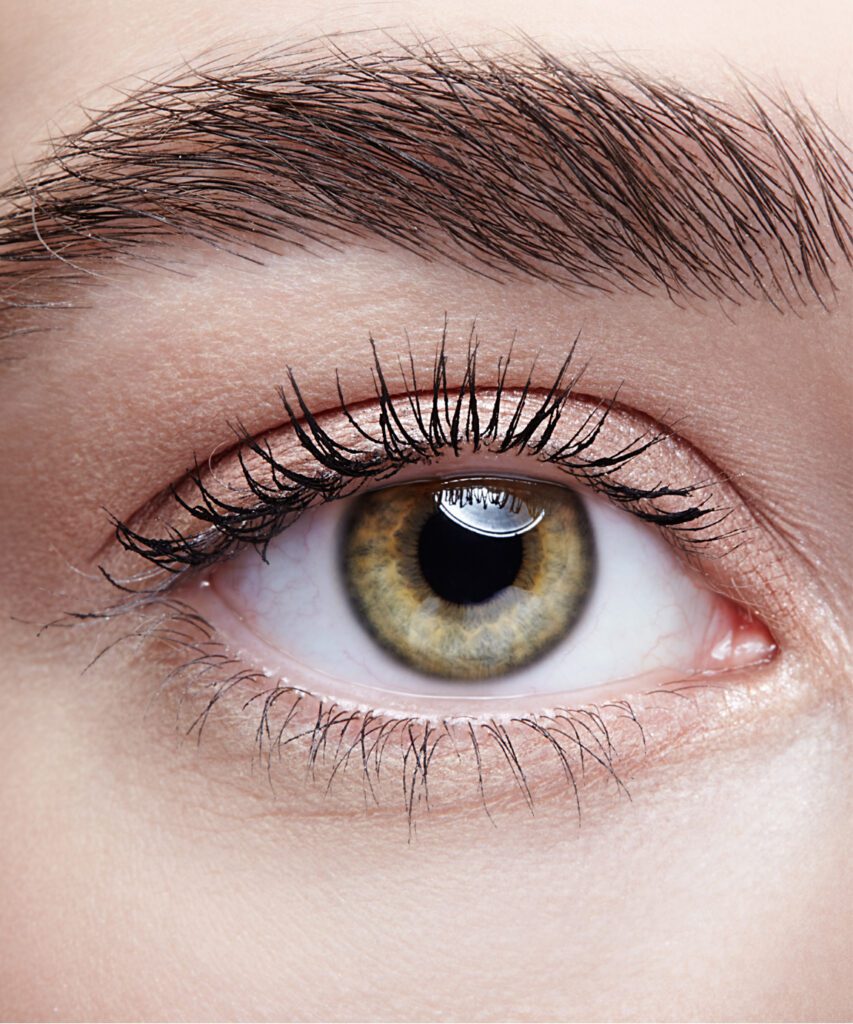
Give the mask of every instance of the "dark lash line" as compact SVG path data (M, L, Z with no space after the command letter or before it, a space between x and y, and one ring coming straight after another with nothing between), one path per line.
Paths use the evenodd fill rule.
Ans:
M730 511L713 505L707 483L672 488L661 481L649 488L630 486L615 479L612 474L668 437L667 431L647 432L607 456L586 457L617 403L618 393L594 406L570 439L552 451L547 447L583 372L569 376L579 336L574 340L550 387L540 397L533 387L533 366L517 396L506 429L500 434L500 418L506 407L511 354L498 360L495 386L485 386L493 397L492 413L484 425L479 412L478 344L473 330L459 387L449 385L445 322L428 387L420 387L411 351L408 374L400 361L403 393L392 393L372 336L373 384L379 426L370 431L347 400L338 374L335 378L341 413L369 450L357 449L328 433L306 400L292 369L287 370L290 395L283 385L278 390L288 424L304 451L318 467L317 473L300 472L282 464L273 454L269 442L253 438L239 422L233 427L241 443L238 457L250 504L216 494L204 480L199 462L184 480L196 491L195 503L182 495L178 484L169 490L177 505L207 528L189 536L168 525L166 536L146 536L114 517L116 537L121 547L174 576L214 563L242 544L251 544L265 557L269 543L306 510L318 504L351 495L369 482L385 482L406 466L428 464L448 450L458 455L461 450L527 453L591 487L645 522L678 533L686 546L714 540L706 532L722 523ZM247 463L249 453L261 460L269 479L261 481ZM685 499L688 503L678 508L665 507L666 499ZM410 410L415 429L406 424L403 408Z

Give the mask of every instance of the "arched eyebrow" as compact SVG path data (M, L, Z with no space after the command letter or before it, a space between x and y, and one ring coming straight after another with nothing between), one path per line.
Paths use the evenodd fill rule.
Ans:
M256 261L294 245L319 252L354 239L382 240L430 259L445 259L494 278L530 276L576 290L658 292L675 299L760 300L781 309L831 297L837 265L851 262L853 177L844 145L809 106L797 107L787 96L765 97L741 82L731 106L651 78L623 64L566 63L538 47L516 56L465 55L428 49L349 55L328 44L231 64L211 64L146 85L94 117L82 131L57 141L50 156L0 196L0 333L21 330L20 309L63 304L72 285L99 275L115 260L175 266L175 242L194 239Z

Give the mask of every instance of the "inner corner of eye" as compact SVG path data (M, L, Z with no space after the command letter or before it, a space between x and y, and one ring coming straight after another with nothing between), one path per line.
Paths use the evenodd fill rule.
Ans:
M766 629L729 601L697 583L670 548L649 527L602 500L552 482L470 475L387 486L308 511L267 547L268 564L240 555L217 568L207 594L217 607L207 610L219 630L239 632L233 642L264 666L306 689L334 680L340 691L350 687L437 696L499 696L580 690L631 680L658 683L765 661L773 647Z

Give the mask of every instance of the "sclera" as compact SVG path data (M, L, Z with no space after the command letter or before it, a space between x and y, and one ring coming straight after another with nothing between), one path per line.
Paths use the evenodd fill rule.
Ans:
M622 691L657 686L764 660L774 648L764 626L750 621L735 605L702 585L653 529L593 495L583 495L599 555L596 585L578 622L561 643L533 665L501 678L470 682L446 681L419 674L399 664L380 648L355 618L340 572L340 545L350 498L311 510L269 544L266 564L254 550L246 550L213 570L195 602L225 640L245 661L285 684L347 704L401 710L418 715L423 708L465 714L495 703L516 707L520 701L530 711L555 704L561 695L599 694L606 697Z

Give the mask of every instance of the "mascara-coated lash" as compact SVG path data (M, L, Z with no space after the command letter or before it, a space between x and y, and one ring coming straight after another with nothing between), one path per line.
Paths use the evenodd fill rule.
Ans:
M534 388L532 369L519 390L507 386L511 355L498 360L493 380L483 384L476 343L471 343L459 385L451 386L443 334L429 381L420 381L411 353L407 368L400 364L401 388L393 391L372 338L374 393L372 402L349 403L338 373L335 384L347 436L332 433L308 403L293 371L288 371L288 385L279 389L284 419L311 467L297 469L278 458L267 440L253 438L238 423L240 483L224 489L198 463L170 496L197 529L190 531L169 525L161 535L140 532L129 522L115 521L116 537L123 548L172 575L210 564L242 544L252 544L264 554L269 542L306 510L317 504L351 495L369 483L385 483L406 467L432 464L444 455L484 451L528 456L539 464L586 484L640 519L678 534L682 545L707 544L729 510L715 507L707 483L641 486L618 479L621 470L670 436L665 429L649 430L612 450L601 452L600 438L617 404L618 394L607 401L589 402L572 436L555 441L557 428L569 402L577 398L578 375L571 372L577 338L548 388Z

